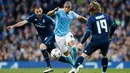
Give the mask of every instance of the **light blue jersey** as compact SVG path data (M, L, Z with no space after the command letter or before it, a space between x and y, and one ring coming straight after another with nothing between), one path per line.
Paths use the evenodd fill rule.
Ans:
M70 33L70 25L72 21L73 20L77 18L78 18L79 15L74 12L75 11L70 11L67 15L67 12L66 14L63 8L62 8L58 9L58 11L56 13L56 21L55 34L58 36L65 36L69 31Z

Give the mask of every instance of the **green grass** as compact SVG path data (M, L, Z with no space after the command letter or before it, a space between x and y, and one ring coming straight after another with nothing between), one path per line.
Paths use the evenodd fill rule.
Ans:
M21 69L0 69L0 73L43 73L43 70L45 69L37 68L29 68L25 69L23 68ZM119 70L115 69L109 69L108 68L107 73L130 73L130 69L123 69ZM81 69L79 73L101 73L101 69ZM68 73L70 69L66 68L67 69L63 68L58 69L60 68L56 68L56 70L55 68L53 72L50 73Z

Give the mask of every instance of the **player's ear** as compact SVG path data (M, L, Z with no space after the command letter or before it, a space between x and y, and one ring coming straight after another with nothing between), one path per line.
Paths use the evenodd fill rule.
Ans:
M43 11L43 9L41 8L42 13Z

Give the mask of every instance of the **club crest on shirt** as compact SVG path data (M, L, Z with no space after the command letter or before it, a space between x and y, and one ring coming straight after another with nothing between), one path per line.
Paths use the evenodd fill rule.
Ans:
M37 21L37 19L34 20Z
M45 19L43 19L42 22L45 23Z
M72 20L73 17L71 13L69 16Z

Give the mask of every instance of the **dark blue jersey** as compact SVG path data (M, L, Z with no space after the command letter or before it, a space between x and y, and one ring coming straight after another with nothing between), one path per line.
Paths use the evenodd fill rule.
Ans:
M113 24L111 19L109 15L102 13L98 13L96 14L95 14L89 17L87 24L88 28L88 30L92 31L92 40L96 40L94 41L101 40L109 40L109 27Z
M97 13L93 15L92 15L88 18L87 25L88 28L87 29L86 35L84 37L81 43L84 43L87 38L89 37L91 31L92 34L92 38L91 41L99 42L100 41L109 41L110 33L110 27L111 25L115 25L112 21L109 15L104 13Z
M42 39L43 39L52 34L53 32L50 28L51 25L54 26L54 23L52 19L48 16L44 14L43 13L41 18L39 18L35 15L37 14L33 14L27 18L28 23L33 23L38 33L41 38Z

